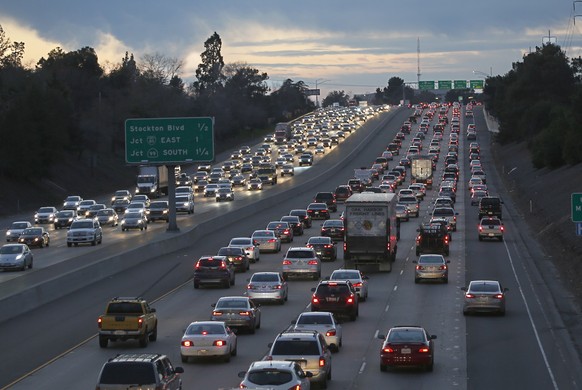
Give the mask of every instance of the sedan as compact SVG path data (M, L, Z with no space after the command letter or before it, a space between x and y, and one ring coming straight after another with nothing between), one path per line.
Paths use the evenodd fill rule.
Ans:
M268 230L257 230L253 232L251 237L254 244L258 246L261 253L269 251L277 253L281 251L281 239L275 235L275 232Z
M415 268L415 283L419 283L421 281L426 279L431 280L440 280L448 284L448 268L447 264L451 262L445 259L441 254L422 254L418 260L413 261L413 263L417 264Z
M288 215L290 216L283 216L280 221L288 223L293 231L293 235L296 236L300 236L304 234L304 228L302 223L299 217L297 216L292 216Z
M33 266L33 255L27 244L6 244L0 248L0 270L9 270L16 269L24 271L27 267L31 269Z
M434 347L433 340L437 338L436 335L429 334L424 328L417 326L399 326L390 329L386 336L379 334L378 338L384 340L380 353L380 371L386 371L391 367L403 366L407 367L414 366L423 367L428 371L432 371L434 364Z
M23 231L18 239L18 243L23 244L30 246L36 246L42 248L50 245L50 237L48 231L43 227L33 227L23 230Z
M262 180L258 178L254 178L248 181L247 188L249 191L258 190L262 190L263 186Z
M311 203L307 208L308 215L313 219L324 219L326 220L330 218L330 213L327 204L323 203Z
M53 224L56 231L60 228L68 228L78 217L76 211L72 210L60 210L55 216Z
M211 305L213 309L211 317L211 321L224 321L225 324L230 327L245 328L252 334L254 334L256 329L259 329L261 325L261 314L260 305L255 304L253 300L248 297L240 296L230 296L226 297L221 297L216 303Z
M349 280L352 284L358 294L360 302L365 301L368 297L368 281L369 277L362 275L361 271L353 269L340 269L333 271L329 279L329 280L333 281L342 280Z
M238 247L244 249L247 256L250 262L254 263L260 260L260 254L258 246L254 244L252 239L249 237L239 237L231 239L228 245L230 247Z
M186 363L191 358L199 358L214 357L222 359L229 363L231 356L236 356L237 352L237 337L233 331L222 321L197 321L191 323L185 331L181 341L180 353L182 362Z
M42 207L35 213L34 218L35 224L49 223L53 223L54 222L54 218L58 210L54 207Z
M118 225L119 219L119 217L117 213L111 208L105 208L107 209L99 210L94 218L100 222L101 226L104 226L109 225L113 227Z
M316 236L308 239L306 246L314 249L316 254L322 261L325 260L335 261L337 258L337 248L335 242L329 237Z
M294 237L293 230L290 225L286 222L276 221L272 221L267 225L266 230L270 230L274 231L276 236L288 243L292 242Z
M148 224L146 215L144 212L136 211L127 211L124 215L121 222L121 228L123 232L130 229L138 229L142 231L145 229L147 230Z
M221 247L216 255L226 257L233 265L236 271L241 272L246 272L250 267L248 258L244 249L240 247Z
M502 287L499 281L485 280L470 281L468 288L467 286L460 289L465 292L464 297L463 314L466 315L472 312L495 312L501 315L505 315L505 293L508 289Z
M271 300L283 304L288 300L288 286L287 282L279 272L257 272L252 275L247 286L247 296L255 301L260 300Z
M344 230L345 230L343 221L338 219L334 220L329 219L331 220L326 220L323 224L321 228L321 236L326 236L331 238L336 241L344 241Z
M299 315L293 326L293 331L316 331L324 337L328 345L333 352L338 352L342 344L342 328L335 318L334 314L330 312L319 311L317 312L304 312Z
M219 202L224 200L227 201L233 201L234 199L234 193L231 188L224 187L220 187L216 192L216 202Z
M9 242L14 241L18 241L18 239L21 233L27 228L32 227L31 223L27 221L16 221L11 224L6 233L6 241Z

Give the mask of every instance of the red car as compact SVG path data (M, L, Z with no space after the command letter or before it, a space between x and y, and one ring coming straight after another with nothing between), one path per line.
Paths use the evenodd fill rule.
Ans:
M408 367L415 366L424 368L428 371L432 371L434 363L434 349L433 340L437 338L436 335L429 334L424 328L417 326L398 326L390 329L387 335L378 335L379 338L384 340L380 353L380 367L381 371L386 371L390 368L395 367Z

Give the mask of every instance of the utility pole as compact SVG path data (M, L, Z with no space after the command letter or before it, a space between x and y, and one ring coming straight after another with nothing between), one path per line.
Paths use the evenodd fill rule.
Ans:
M551 43L555 44L557 43L557 39L555 36L551 36L550 30L548 30L548 34L547 37L542 37L542 45Z
M420 40L418 36L417 38L417 81L418 85L419 85L421 73L420 70Z
M582 14L576 14L576 3L582 3L582 0L577 0L573 1L573 21L575 26L576 17L582 17Z

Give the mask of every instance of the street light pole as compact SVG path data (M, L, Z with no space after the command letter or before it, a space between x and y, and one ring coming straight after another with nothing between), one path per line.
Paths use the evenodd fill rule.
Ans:
M319 108L319 104L318 97L319 93L318 88L318 84L322 84L331 80L321 79L317 79L315 80L316 98L316 108Z
M492 77L492 67L490 67L490 74L488 74L484 72L477 70L473 70L472 73L476 75L480 75L480 76L485 78Z

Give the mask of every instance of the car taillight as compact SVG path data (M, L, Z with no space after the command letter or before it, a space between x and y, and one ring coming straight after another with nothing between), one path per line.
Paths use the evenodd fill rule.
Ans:
M143 325L143 318L138 318L138 328L140 328L141 329Z
M479 231L482 231L484 229L482 228L484 227L480 226L478 227Z
M289 260L285 259L284 261L283 259L283 265L290 265L293 263Z
M101 328L102 326L102 319L100 316L97 321L98 323L98 328Z
M498 299L503 299L504 295L502 294L496 294L494 297Z
M195 266L195 269L199 269L200 267L200 262L197 262Z
M465 293L465 298L475 298L474 294L467 293L466 295Z
M352 285L355 287L362 287L363 282L362 284L362 282L357 282Z
M254 240L253 243L254 245L258 245L260 243L256 240Z
M213 342L213 346L222 347L227 345L225 344L227 344L225 340L216 340Z
M194 343L192 341L188 340L183 340L181 343L182 346L185 347L190 347L194 346Z
M213 311L212 315L215 316L222 316L223 313L219 311Z
M331 248L334 246L330 244L325 244L324 247L327 248Z
M311 248L313 248L313 245L311 244L307 244L306 247Z
M283 232L283 234L284 234L288 235L289 233L289 229L285 229Z
M282 289L282 285L278 284L278 285L273 286L274 289Z
M222 262L220 266L220 269L224 269L223 270L227 268L226 263Z
M354 295L352 294L347 298L346 302L349 304L353 304L354 302Z
M276 242L276 239L269 239L268 241L269 243Z
M272 356L270 355L269 355L265 357L265 360L269 361L273 360Z
M501 225L500 229L503 233L504 230L504 227L502 226Z
M324 367L326 363L325 358L322 356L320 356L319 361L319 367Z
M242 260L242 256L238 256L234 259L236 260L240 260L238 261Z
M348 243L344 242L343 247L344 251L348 250L347 249L347 244Z
M319 300L317 296L313 295L312 298L312 303L319 303Z
M392 347L387 346L382 349L382 352L387 353L394 353L394 349L390 348Z
M419 265L418 264L415 268L417 269L415 270L422 270L425 268L423 266Z
M438 268L441 270L446 270L447 268L447 266L446 265L442 265Z
M254 285L250 284L248 284L247 287L247 289L253 289L256 287Z
M308 265L316 265L318 264L318 260L310 260L308 263Z
M425 347L420 347L422 348L419 348L418 352L421 353L427 353L429 352L429 348Z

